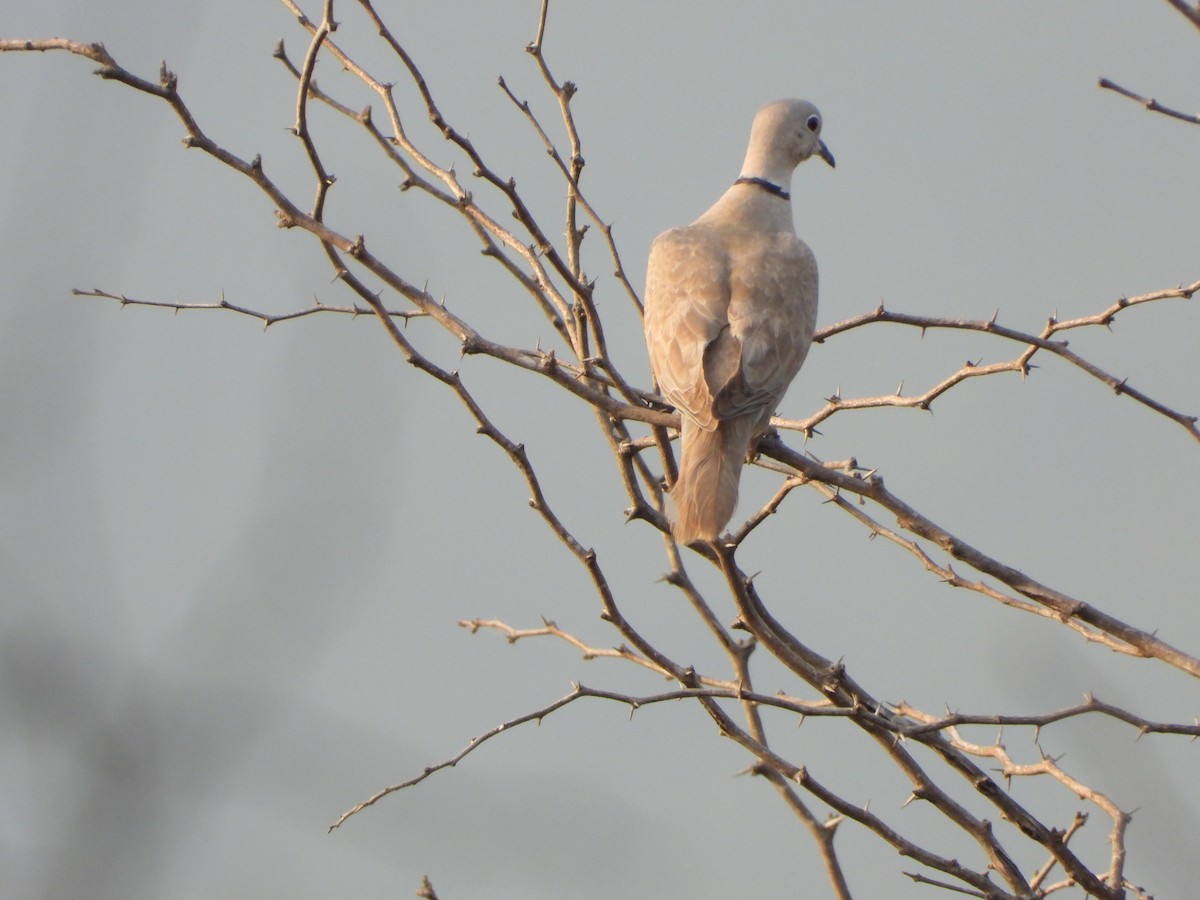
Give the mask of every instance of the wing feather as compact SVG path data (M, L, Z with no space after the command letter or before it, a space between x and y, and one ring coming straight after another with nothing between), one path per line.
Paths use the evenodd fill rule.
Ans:
M645 299L645 331L653 373L663 397L707 430L715 427L712 390L705 375L705 353L727 325L730 297L730 277L728 257L706 229L690 226L667 230L653 242L649 255Z
M716 422L744 415L758 416L761 428L773 413L806 356L816 324L817 270L811 250L793 234L783 232L764 242L760 232L751 240L740 240L741 235L697 224L666 231L652 243L648 264L645 303L645 327L653 374L664 397L706 430L716 427Z

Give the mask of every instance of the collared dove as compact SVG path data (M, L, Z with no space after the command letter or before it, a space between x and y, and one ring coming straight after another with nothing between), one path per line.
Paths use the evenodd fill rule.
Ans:
M816 154L833 167L834 158L820 138L822 119L812 103L783 99L763 107L755 117L740 177L707 212L689 226L674 228L657 237L650 248L646 286L644 327L653 374L663 397L680 411L682 417L680 472L670 491L672 529L677 542L714 541L735 512L741 468L752 444L762 433L808 352L816 325L818 268L811 250L795 234L789 191L792 173L798 164Z

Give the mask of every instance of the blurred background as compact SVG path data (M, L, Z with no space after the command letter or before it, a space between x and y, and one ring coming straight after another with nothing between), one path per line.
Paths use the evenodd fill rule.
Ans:
M446 388L410 368L374 321L324 314L270 327L227 312L171 313L71 295L91 287L170 303L227 301L273 313L351 302L308 235L276 229L270 201L238 175L179 143L184 130L164 103L93 76L89 61L59 53L0 55L0 820L0 893L13 897L410 896L427 873L442 898L829 896L812 840L764 782L737 776L751 761L690 704L628 710L593 700L498 738L459 765L325 833L344 808L459 751L472 736L566 694L572 681L648 694L668 686L638 670L545 639L517 644L455 624L474 615L535 627L544 615L599 647L617 643L584 572L529 508L523 480ZM752 114L766 100L799 95L819 104L838 167L802 166L792 183L797 226L821 263L821 325L875 308L1000 322L1026 331L1200 277L1195 218L1197 131L1095 86L1101 75L1186 110L1197 104L1200 34L1167 4L1084 0L983 4L615 2L560 1L550 9L544 53L558 78L574 80L589 199L610 221L637 289L652 236L699 215L738 173ZM838 414L807 445L816 456L878 467L891 489L975 547L1192 653L1200 650L1196 511L1200 454L1186 431L1042 354L1032 375L973 379L922 412L895 410ZM813 491L798 491L740 554L765 598L798 635L886 700L967 712L1036 713L1073 705L1088 691L1149 718L1193 722L1200 706L1195 680L1160 663L1120 657L1055 624L940 585L897 547L875 540ZM153 80L164 58L205 132L244 159L261 153L267 173L307 207L313 185L294 124L296 84L271 53L280 37L299 63L308 37L280 3L0 2L0 37L101 40L124 67ZM463 376L507 436L526 444L552 504L583 544L595 547L627 616L677 660L724 675L721 657L662 575L668 566L645 524L623 524L624 494L589 413L533 378L469 357L420 319L408 335ZM559 232L563 186L533 131L495 84L500 74L559 137L556 106L526 52L540 4L409 0L377 5L423 71L449 120L519 187L550 233ZM354 124L314 107L312 131L336 176L327 219L498 340L553 346L552 332L453 214L411 191ZM1162 897L1190 896L1197 880L1197 745L1093 718L1043 729L1040 748L1136 816L1128 833L1128 877ZM922 392L964 363L1009 360L1020 349L978 335L871 326L816 347L780 412L807 417L828 397ZM1163 301L1068 336L1073 349L1175 409L1200 413L1196 301ZM977 851L941 824L872 746L838 722L779 727L778 747L826 783L944 854L982 868ZM395 89L414 134L441 163L454 159L356 4L338 3L338 40ZM899 873L919 869L854 824L841 827L837 845L856 897L929 896ZM587 261L615 357L630 378L650 383L638 321L593 233ZM1083 805L1056 782L1016 782L1016 797L1061 826ZM355 109L376 99L325 56L317 83ZM1094 807L1077 849L1103 868L1109 824ZM771 495L775 477L748 472L742 512ZM728 622L734 613L698 559L689 568ZM1029 732L1004 735L1015 758L1038 758ZM757 688L801 690L768 665Z

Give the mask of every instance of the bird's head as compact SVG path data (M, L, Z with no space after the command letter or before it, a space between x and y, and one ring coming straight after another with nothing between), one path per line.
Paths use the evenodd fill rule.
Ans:
M808 101L790 99L773 102L761 108L756 115L751 131L750 152L759 154L774 167L783 165L791 169L812 156L818 156L831 166L835 165L834 157L821 139L822 117L816 107Z

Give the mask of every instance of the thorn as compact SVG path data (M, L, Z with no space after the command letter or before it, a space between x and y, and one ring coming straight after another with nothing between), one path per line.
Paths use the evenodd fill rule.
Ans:
M164 59L160 66L160 85L164 90L170 94L174 94L177 84L177 76L168 69Z

